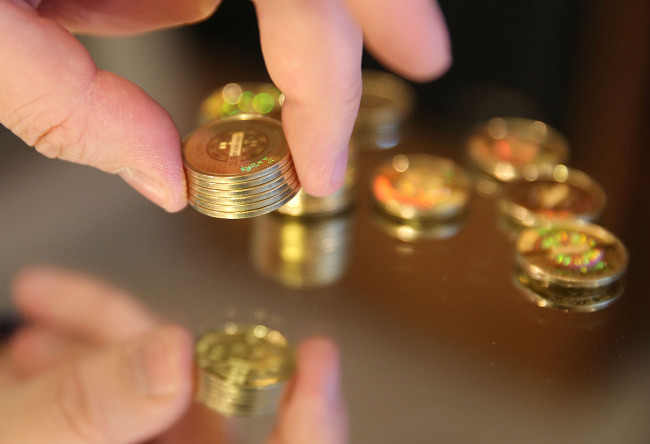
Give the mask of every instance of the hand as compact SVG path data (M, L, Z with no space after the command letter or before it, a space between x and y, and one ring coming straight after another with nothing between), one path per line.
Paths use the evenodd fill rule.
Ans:
M93 166L120 176L146 197L169 211L178 211L186 205L186 186L182 166L179 135L169 115L137 86L108 72L98 70L84 48L69 32L79 32L107 35L130 34L199 21L213 12L220 0L111 0L96 2L81 0L0 0L0 106L0 122L44 155ZM306 191L315 195L326 195L338 188L343 181L349 138L359 105L361 87L360 66L363 32L368 48L390 68L413 80L427 80L444 73L450 62L450 50L444 19L436 3L429 0L256 0L263 52L271 78L286 96L283 112L283 124L301 182Z
M14 303L28 322L12 338L0 355L0 442L28 444L134 444L146 441L169 444L193 444L225 442L224 430L215 427L219 422L218 415L191 402L192 390L192 340L188 332L178 326L164 325L123 291L84 275L53 268L37 268L22 272L15 281L13 292ZM344 408L340 391L337 348L331 341L320 337L304 341L298 348L298 369L281 407L275 433L269 441L273 444L311 443L338 444L345 442L346 426Z

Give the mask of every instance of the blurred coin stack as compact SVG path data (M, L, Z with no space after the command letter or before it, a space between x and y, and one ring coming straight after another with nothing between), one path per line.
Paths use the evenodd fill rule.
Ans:
M398 154L379 166L373 175L371 187L373 201L380 212L375 214L374 220L385 232L403 241L443 238L454 235L462 225L471 189L471 182L469 176L461 167L451 160L425 154Z
M519 118L494 118L476 127L471 131L466 141L466 152L474 173L477 177L476 184L477 189L483 196L491 196L495 194L500 184L507 183L524 176L531 170L542 164L562 164L568 159L568 144L565 138L558 132L543 122Z
M209 216L220 218L235 219L258 216L275 210L293 198L300 189L300 185L280 122L270 117L252 114L240 114L217 120L213 120L202 126L184 140L182 150L188 190L188 199L191 206L198 211Z
M356 144L361 148L378 148L383 149L395 147L400 140L402 135L403 124L413 112L415 104L415 93L412 87L405 81L396 76L385 72L370 70L362 70L362 93L360 106L352 137Z
M284 101L284 96L274 84L265 82L233 82L217 89L201 102L199 123L203 124L214 119L222 119L233 115L244 114L259 114L280 120L282 105Z
M208 332L199 338L195 346L196 382L196 400L226 416L252 416L270 413L276 410L286 382L292 377L295 367L295 357L285 338L282 334L263 325L227 323L223 329Z
M251 253L254 266L260 273L289 288L300 289L312 289L332 284L342 277L348 265L352 234L352 215L347 212L339 215L329 217L307 218L288 217L281 214L272 214L255 219L253 227L252 249Z
M543 307L551 307L569 311L588 312L598 310L607 306L613 302L622 294L623 288L621 277L625 273L628 262L628 254L620 240L607 230L597 225L581 223L580 221L566 221L541 227L526 229L520 233L516 246L516 262L515 281L529 300Z

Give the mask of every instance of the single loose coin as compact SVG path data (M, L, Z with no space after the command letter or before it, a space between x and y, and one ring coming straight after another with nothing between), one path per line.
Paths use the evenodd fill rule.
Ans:
M271 171L276 169L278 164L290 156L289 150L280 122L274 119L259 115L240 114L219 120L210 121L185 139L182 150L185 168L190 175L195 174L201 177L205 176L217 182L237 182L246 181L265 176Z
M560 133L543 122L517 118L494 118L487 122L478 126L471 131L466 143L467 154L474 167L478 168L481 172L502 182L508 182L522 176L527 167L549 163L555 164L564 163L568 156L568 142Z
M519 267L534 280L569 287L594 288L609 284L620 278L626 270L628 262L628 254L620 240L607 230L597 225L570 221L542 227L526 229L521 232L516 244L516 261Z
M560 220L575 219L592 222L600 215L605 204L605 194L603 190L593 179L583 172L569 168L563 165L551 165L547 164L527 171L525 176L507 184L504 188L501 203L502 210L518 224L526 226L538 226L547 222Z
M400 154L381 165L376 171L372 180L372 195L376 203L389 214L404 219L438 219L456 216L464 210L469 199L470 187L470 180L468 174L453 161L425 154L414 154L404 155Z

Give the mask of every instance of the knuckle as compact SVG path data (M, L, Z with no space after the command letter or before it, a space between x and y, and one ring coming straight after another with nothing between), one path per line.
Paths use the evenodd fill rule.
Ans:
M81 442L89 444L109 442L106 431L104 416L99 405L92 395L89 385L79 364L74 364L67 375L59 381L56 394L55 413L65 430L68 430L73 437Z

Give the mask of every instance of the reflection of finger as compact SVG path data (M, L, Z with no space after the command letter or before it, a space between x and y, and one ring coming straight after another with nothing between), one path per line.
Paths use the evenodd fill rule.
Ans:
M342 0L256 0L256 6L261 36L262 48L271 79L286 96L282 112L284 128L300 180L306 192L316 195L330 194L343 183L347 153L346 149L359 105L361 87L360 66L362 47L362 39L360 31L349 15Z
M40 17L22 1L0 1L0 70L0 122L46 156L94 166L110 173L117 173L142 194L169 211L177 211L186 205L186 191L180 151L180 137L169 115L137 86L112 74L96 69L86 50L71 34L52 21Z
M38 10L41 15L55 20L74 32L85 32L94 34L113 35L126 33L143 32L161 28L182 25L202 20L211 14L219 4L219 0L173 0L169 1L151 0L114 0L97 2L84 0L50 0L39 3Z
M451 62L450 44L445 20L437 3L432 0L347 0L350 9L362 26L366 47L384 64L392 70L414 80L429 80L439 76L447 70Z
M278 424L269 444L301 444L307 442L311 444L342 444L347 442L347 421L344 402L341 391L339 355L337 347L331 340L323 338L312 338L302 343L298 350L298 368L280 411Z
M73 359L88 351L91 346L90 344L72 340L63 334L37 326L27 326L15 333L8 345L9 357L17 374L21 377L28 378Z
M103 343L120 341L150 329L155 323L153 316L124 291L86 275L52 267L26 269L16 277L13 290L15 304L26 317L85 340Z
M192 342L189 333L177 327L163 327L130 342L98 352L5 392L0 407L0 415L3 425L0 429L0 443L56 443L77 444L100 443L130 443L141 442L165 429L179 417L189 401L191 390L191 354Z

